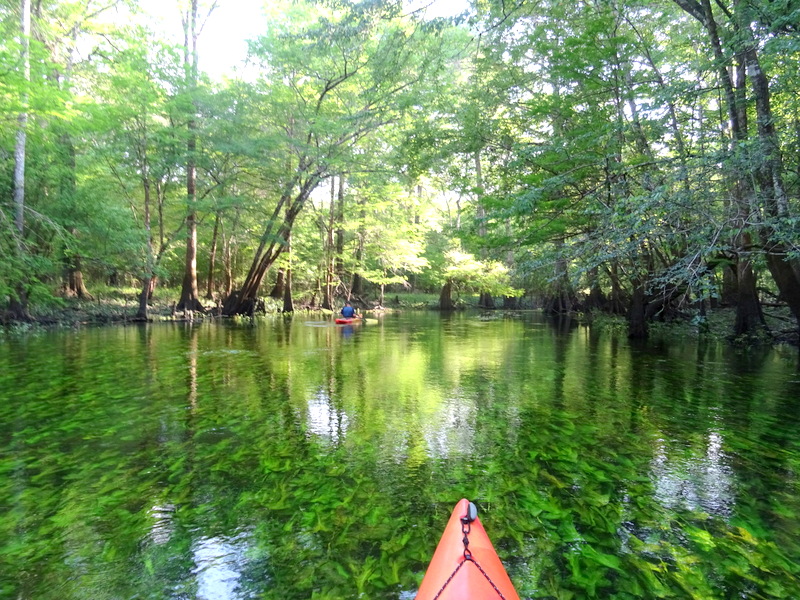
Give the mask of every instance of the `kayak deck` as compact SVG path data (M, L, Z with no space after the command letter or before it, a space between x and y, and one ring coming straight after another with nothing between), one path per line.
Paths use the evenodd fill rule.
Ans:
M520 600L517 593L477 515L476 505L463 498L453 511L427 570L415 600Z

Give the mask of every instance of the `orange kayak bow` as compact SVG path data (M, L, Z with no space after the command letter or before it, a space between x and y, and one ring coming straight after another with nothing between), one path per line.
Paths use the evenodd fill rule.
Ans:
M415 600L520 600L517 593L477 515L477 510L474 504L463 498L455 507L427 570Z

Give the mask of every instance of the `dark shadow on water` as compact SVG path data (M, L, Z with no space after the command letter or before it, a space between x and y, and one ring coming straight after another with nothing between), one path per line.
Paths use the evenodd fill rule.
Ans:
M544 318L545 322L556 332L562 334L567 334L577 329L579 322L567 314L562 314L558 315L546 315Z

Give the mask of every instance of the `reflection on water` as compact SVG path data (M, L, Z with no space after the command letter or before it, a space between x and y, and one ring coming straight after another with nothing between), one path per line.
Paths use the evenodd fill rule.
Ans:
M333 406L329 393L323 389L319 389L313 397L308 401L307 410L307 425L308 431L335 444L343 441L348 429L348 416L344 411Z
M470 455L474 450L475 423L477 410L474 404L467 399L460 389L453 390L453 395L444 399L440 408L424 425L424 434L429 457L437 459L452 459Z
M206 538L201 536L195 543L192 549L195 565L193 572L197 579L197 600L226 600L232 598L245 598L249 596L236 593L241 575L238 569L244 558L246 551L246 538L243 534L230 540L219 537Z
M693 448L670 449L663 439L657 441L652 462L652 474L656 499L667 508L706 512L712 515L726 518L731 516L735 500L733 480L734 474L722 449L723 438L720 432L712 431L707 434L705 455L698 455Z
M473 314L387 314L380 321L346 329L327 321L262 320L251 323L170 324L42 334L0 344L0 598L49 600L138 598L203 599L412 598L450 509L462 496L478 500L485 524L523 598L800 598L800 411L796 356L782 351L739 352L711 342L631 344L623 337L595 333L572 322L554 326L532 314L483 320Z
M176 507L173 505L153 505L149 512L149 515L153 521L148 538L151 543L161 545L167 544L170 539L173 532L172 519Z

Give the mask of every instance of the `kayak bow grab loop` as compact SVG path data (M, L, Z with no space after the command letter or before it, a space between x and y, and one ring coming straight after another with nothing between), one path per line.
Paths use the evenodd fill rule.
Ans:
M465 561L472 560L472 555L469 549L469 534L471 530L471 524L477 517L477 508L473 502L469 502L467 513L461 519L463 538L464 550L463 554Z
M441 539L421 585L416 600L464 600L496 598L500 600L520 600L515 590L478 518L475 504L463 499L456 507ZM477 572L469 567L462 569L468 563L475 565ZM459 548L459 536L463 548ZM469 548L472 541L473 548Z

